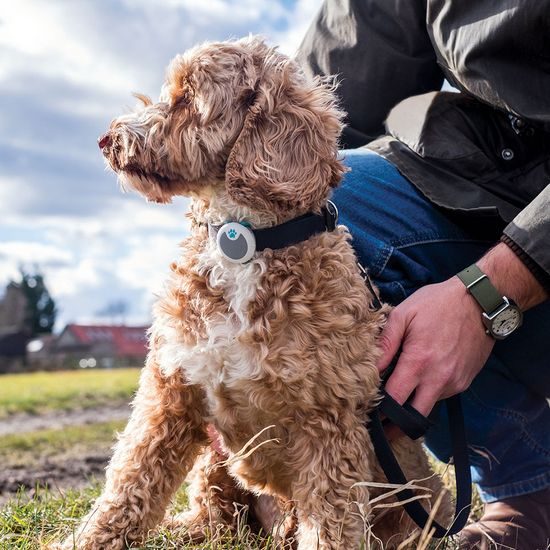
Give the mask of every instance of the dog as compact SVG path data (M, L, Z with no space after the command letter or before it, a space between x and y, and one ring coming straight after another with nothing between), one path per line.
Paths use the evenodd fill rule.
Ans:
M334 86L327 80L307 77L294 62L256 36L234 41L202 44L171 60L158 103L139 95L143 105L138 111L116 118L98 144L124 189L133 189L150 201L168 203L176 195L190 196L190 235L183 243L180 258L174 263L164 292L155 304L149 351L128 424L118 440L106 474L105 489L76 533L65 542L66 548L121 549L142 539L162 521L171 497L192 470L191 509L182 519L172 518L170 526L182 525L198 533L213 520L231 523L236 502L252 503L257 495L269 495L293 508L297 524L295 538L299 549L354 549L363 544L369 530L388 547L395 547L416 529L400 507L372 507L371 502L388 491L367 430L368 414L379 398L380 379L375 365L380 353L380 334L390 306L377 310L371 306L373 296L362 280L349 233L342 225L287 247L258 251L244 264L227 260L209 229L230 221L245 223L253 229L274 227L309 213L321 213L345 171L337 150L344 115L338 108ZM402 437L392 443L394 451L410 479L421 480L430 491L429 507L444 490L440 478L434 476L420 443ZM435 517L441 522L450 517L450 501L445 495Z

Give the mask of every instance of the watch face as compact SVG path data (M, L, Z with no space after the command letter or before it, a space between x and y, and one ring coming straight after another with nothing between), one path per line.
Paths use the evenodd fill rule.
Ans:
M513 306L511 306L504 310L493 319L492 323L491 332L497 337L503 338L507 336L520 326L522 319L522 315L519 309Z

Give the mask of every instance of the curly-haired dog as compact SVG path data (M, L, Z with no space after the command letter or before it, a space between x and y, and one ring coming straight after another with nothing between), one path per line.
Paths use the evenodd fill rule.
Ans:
M180 259L173 264L165 292L155 306L149 353L129 422L119 440L107 471L105 490L68 545L92 549L118 549L140 540L161 521L171 497L203 453L195 472L194 508L185 518L196 530L212 519L231 522L233 500L241 499L242 490L279 497L296 507L298 547L303 548L358 548L369 525L382 540L400 541L414 530L400 507L378 510L368 503L385 489L360 482L386 482L375 457L366 424L369 410L377 401L379 378L375 365L379 352L378 337L388 311L369 308L372 298L359 273L347 230L340 226L283 249L258 251L248 263L231 263L222 256L207 228L230 220L247 222L254 228L274 226L309 212L320 212L344 171L336 148L343 121L330 84L306 78L295 63L254 37L237 41L205 44L173 59L158 104L143 97L143 109L115 119L99 146L124 187L135 189L151 201L169 202L173 195L191 196L191 234L184 242ZM408 476L425 481L435 497L443 490L439 478L433 477L420 444L403 438L393 446ZM231 476L204 466L217 451L209 447L208 425L218 432ZM258 433L255 452L234 456ZM438 517L446 517L449 509L446 499ZM214 484L228 492L209 491Z

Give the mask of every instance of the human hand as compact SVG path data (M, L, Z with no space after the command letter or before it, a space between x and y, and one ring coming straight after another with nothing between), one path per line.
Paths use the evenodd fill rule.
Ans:
M402 405L414 393L411 405L425 416L429 414L437 401L461 392L467 388L486 362L495 344L494 339L487 334L481 320L481 310L459 279L454 277L442 283L429 285L420 289L392 310L381 338L383 354L377 365L380 371L384 371L402 345L402 351L395 369L386 385L386 391Z

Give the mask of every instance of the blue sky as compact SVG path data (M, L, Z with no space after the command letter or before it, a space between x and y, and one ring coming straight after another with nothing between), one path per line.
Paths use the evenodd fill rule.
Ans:
M149 204L136 196L120 193L115 176L107 171L95 141L113 118L136 105L131 92L138 91L157 98L168 61L176 54L201 41L241 37L249 33L259 33L290 55L295 51L321 0L28 0L4 2L0 12L0 222L0 291L11 278L18 278L18 265L39 264L60 310L58 330L67 322L103 322L100 312L109 301L126 300L130 305L127 322L148 324L154 293L161 288L170 260L178 254L177 244L186 235L185 198L169 206Z

